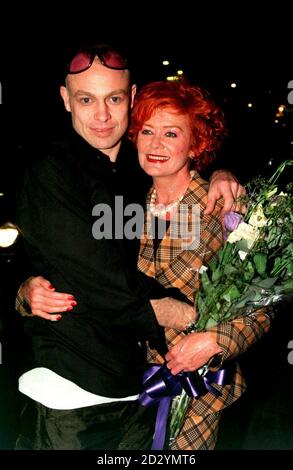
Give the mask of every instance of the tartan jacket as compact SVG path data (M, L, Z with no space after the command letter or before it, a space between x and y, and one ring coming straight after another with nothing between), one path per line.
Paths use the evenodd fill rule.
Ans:
M197 204L199 211L197 219L193 221L193 234L198 231L198 225L200 225L200 240L196 244L190 235L189 240L181 236L174 237L174 233L180 235L179 226L179 217L171 217L170 225L160 243L154 258L153 242L150 232L150 215L149 206L151 190L147 198L147 207L144 231L142 235L138 266L141 271L150 276L154 277L166 287L177 287L193 302L195 290L199 288L199 270L216 252L221 246L223 240L222 227L219 217L212 215L207 216L203 214L207 201L207 183L201 178L197 172L191 172L191 181L180 204L179 213L183 207L188 208L188 221L192 220L192 212ZM264 310L260 310L252 315L235 319L218 325L210 329L223 352L221 363L214 370L221 368L224 362L233 359L244 352L268 330L270 325L270 319ZM235 360L235 372L231 383L223 387L214 385L223 394L216 398L210 391L198 399L192 400L192 412L200 416L217 412L231 404L242 395L246 388L245 381L239 366ZM185 334L173 329L164 329L169 348L176 344ZM157 354L155 350L149 350L149 362L163 363L163 358ZM183 217L186 225L186 217Z

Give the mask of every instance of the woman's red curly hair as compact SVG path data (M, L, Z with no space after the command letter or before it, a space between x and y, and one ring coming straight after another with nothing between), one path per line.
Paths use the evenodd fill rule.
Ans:
M175 82L163 81L153 82L144 86L136 96L131 116L131 121L128 135L131 140L136 143L138 133L144 124L154 113L157 109L170 108L179 114L184 114L189 116L194 142L192 149L194 153L194 165L197 170L205 168L214 158L215 152L220 146L226 131L224 120L224 116L221 110L212 100L208 92L202 88L193 85L184 80L179 80Z

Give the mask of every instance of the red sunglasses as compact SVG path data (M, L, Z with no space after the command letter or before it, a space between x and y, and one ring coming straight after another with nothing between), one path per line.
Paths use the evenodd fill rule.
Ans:
M80 73L86 70L91 67L96 56L97 56L102 64L103 65L109 68L119 70L128 69L128 61L118 52L109 46L97 46L93 47L82 49L76 53L70 62L67 68L67 74L75 74Z

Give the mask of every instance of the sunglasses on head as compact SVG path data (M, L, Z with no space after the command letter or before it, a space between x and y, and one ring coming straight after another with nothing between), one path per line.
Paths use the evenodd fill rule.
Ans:
M94 61L95 57L98 57L102 65L103 65L111 69L119 70L128 69L128 63L127 59L122 56L118 51L109 46L94 46L96 47L85 48L78 51L71 60L67 68L67 74L75 74L80 73L90 68Z

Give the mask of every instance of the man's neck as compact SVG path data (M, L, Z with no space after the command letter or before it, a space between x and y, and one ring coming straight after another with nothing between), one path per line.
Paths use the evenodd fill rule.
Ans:
M97 149L99 150L106 155L107 155L112 163L115 163L117 159L118 153L120 149L121 145L121 139L113 148L105 149Z

